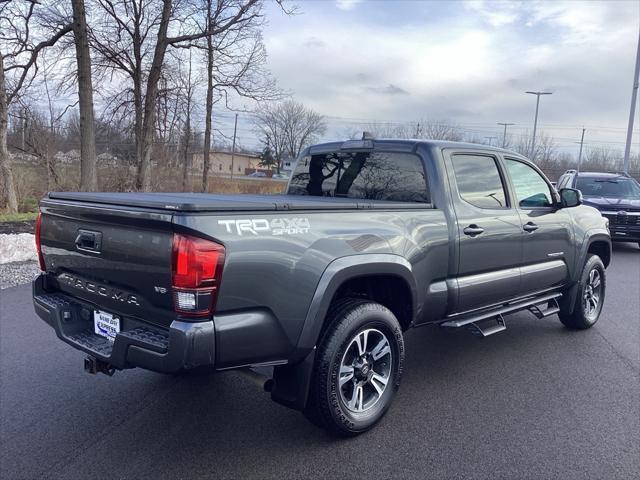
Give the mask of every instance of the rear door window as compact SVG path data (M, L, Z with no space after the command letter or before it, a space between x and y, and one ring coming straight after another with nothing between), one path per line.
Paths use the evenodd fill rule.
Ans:
M456 184L461 198L468 203L479 208L488 209L503 208L507 206L505 189L502 180L495 158L490 156L466 154L456 154L451 157L453 164Z
M414 154L387 152L363 151L365 152L336 152L306 156L299 159L290 182L288 193L295 195L304 195L353 198L360 199L430 203L430 198L427 181L421 158Z

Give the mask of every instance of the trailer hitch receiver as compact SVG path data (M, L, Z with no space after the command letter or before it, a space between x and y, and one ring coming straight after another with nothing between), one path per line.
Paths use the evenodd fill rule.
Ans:
M84 360L84 368L85 372L92 374L101 373L111 376L114 374L116 369L112 365L107 362L98 359L92 356L87 356Z

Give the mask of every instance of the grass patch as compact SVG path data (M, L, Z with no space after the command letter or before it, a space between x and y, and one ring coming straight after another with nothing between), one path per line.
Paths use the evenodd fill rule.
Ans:
M26 213L0 213L0 222L14 222L31 221L36 220L38 213L36 212L30 212Z

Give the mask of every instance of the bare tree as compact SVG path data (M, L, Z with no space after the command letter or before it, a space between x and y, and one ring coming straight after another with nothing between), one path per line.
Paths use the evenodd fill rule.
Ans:
M203 153L203 172L201 184L201 191L205 193L208 189L208 178L210 167L210 157L212 130L213 99L214 87L213 71L214 67L214 47L212 35L207 35L206 40L206 75L207 81L205 107L205 127ZM213 26L213 0L206 0L206 25L207 31L211 30Z
M70 104L63 108L57 105L52 95L49 78L52 67L46 63L46 54L41 54L39 62L42 79L40 83L44 92L46 100L46 109L41 112L33 99L29 104L28 96L22 96L18 101L23 123L20 146L13 144L14 148L37 157L45 168L47 177L47 190L51 191L59 187L60 183L55 158L55 152L60 147L63 136L62 132L63 124L62 120L70 108L74 108L77 103Z
M154 140L156 107L167 52L169 48L190 48L199 45L208 38L212 38L213 51L216 51L216 39L225 37L229 32L240 31L248 25L255 24L261 17L262 0L219 0L209 6L205 0L98 0L108 19L94 30L93 39L97 50L100 54L99 64L105 72L123 72L133 80L133 101L135 109L135 133L138 164L137 187L143 190L150 190L151 153ZM128 95L116 95L113 104L113 111L125 110L131 100ZM202 14L206 11L204 22ZM215 58L213 68L215 73Z
M594 146L586 149L583 161L582 168L587 169L605 171L622 171L623 157L623 152L620 150L605 146Z
M104 81L101 89L108 102L107 106L111 113L112 118L116 118L120 124L125 124L131 114L133 118L133 134L135 145L135 160L138 165L142 157L145 84L150 68L156 39L156 32L160 25L163 2L159 0L96 0L100 10L90 30L90 40L96 52L95 63L100 79ZM117 87L115 91L110 91L109 87L115 78Z
M182 182L182 190L187 192L191 151L193 143L192 124L192 118L195 106L194 98L195 94L197 81L192 74L192 65L191 50L189 50L188 64L186 68L186 74L181 74L181 95L182 99L184 120L183 121L183 131L182 142L183 156L182 161L183 165Z
M40 53L45 49L52 46L61 38L72 30L72 23L57 24L52 31L35 28L37 9L41 8L40 2L36 0L26 0L19 2L8 2L0 3L0 40L4 46L0 54L0 171L2 175L6 201L9 211L17 211L18 206L12 172L9 163L9 153L7 147L8 112L11 105L18 97L23 90L31 84L38 69L37 60Z
M255 113L254 124L258 133L264 138L265 143L271 150L278 165L278 173L281 162L286 158L296 158L304 148L318 139L326 130L326 125L323 116L300 103L292 100L287 100L280 103L267 105L261 108Z
M421 138L434 140L455 141L462 141L464 138L464 132L453 122L442 120L422 120L416 123L416 138Z
M97 172L95 142L95 131L92 76L88 32L84 0L71 0L73 15L73 30L77 64L78 93L80 117L80 168L81 172L80 186L81 190L90 191L97 191Z
M7 148L8 109L9 103L6 88L5 73L2 53L0 53L0 175L3 181L3 190L7 206L9 212L17 212L18 208L17 199L13 177L13 173L9 164L10 158L9 152Z
M558 151L558 147L557 143L553 137L542 132L537 136L535 150L532 154L530 151L531 135L528 131L516 137L515 140L511 137L506 144L506 148L514 150L524 156L528 157L539 166L544 169L553 166L557 161Z
M364 124L358 129L352 129L349 133L349 138L360 138L363 131L370 133L377 138L416 139L423 139L453 141L462 141L464 138L464 131L453 122L444 120L434 120L422 119L418 121L397 123L393 122L379 122Z
M229 107L229 94L232 93L241 98L247 98L260 102L279 100L283 97L270 74L263 69L266 62L266 52L261 38L260 30L264 23L263 16L246 16L219 35L207 35L204 47L206 54L206 70L207 86L205 108L205 128L203 158L203 169L201 190L206 192L208 181L212 128L213 105L218 101L224 101L225 107ZM207 32L214 28L218 23L228 15L228 10L235 8L236 0L205 0L207 16L205 21Z

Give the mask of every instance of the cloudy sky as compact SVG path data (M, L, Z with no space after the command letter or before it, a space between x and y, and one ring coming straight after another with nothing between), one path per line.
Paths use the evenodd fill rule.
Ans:
M403 122L426 118L451 120L478 137L500 134L495 122L513 122L512 133L517 134L532 128L536 97L524 94L524 90L546 90L554 92L552 96L542 98L539 121L543 130L554 136L564 149L575 149L583 124L587 129L585 144L623 148L628 117L636 46L640 24L640 1L570 2L415 1L355 0L297 0L298 15L284 16L271 3L266 10L269 24L264 33L269 59L269 67L281 87L292 92L295 98L327 116L329 127L327 138L341 137L346 130L370 122ZM240 134L247 145L253 144L248 128L241 121ZM640 149L640 132L637 127L633 149Z

